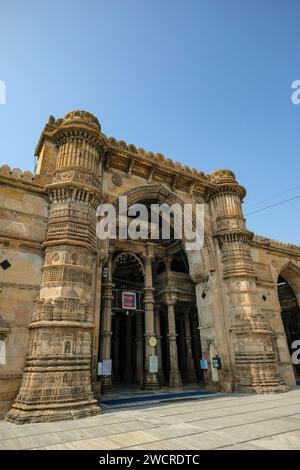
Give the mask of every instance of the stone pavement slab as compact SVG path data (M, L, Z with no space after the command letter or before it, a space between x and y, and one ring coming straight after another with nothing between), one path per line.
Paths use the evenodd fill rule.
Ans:
M71 421L17 425L0 420L0 449L67 449L71 450L86 449L108 450L117 449L181 450L224 449L300 449L300 387L287 393L264 395L243 395L239 394L217 395L179 402L173 402L126 408L119 410L106 410L98 416Z

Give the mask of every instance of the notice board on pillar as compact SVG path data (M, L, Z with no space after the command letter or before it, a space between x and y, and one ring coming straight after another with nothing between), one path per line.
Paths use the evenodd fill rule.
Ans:
M136 310L136 292L128 291L122 291L122 309L131 310Z
M157 373L158 371L158 356L154 355L150 355L149 358L149 372L152 373Z
M110 359L104 359L102 365L102 375L106 376L107 375L111 375L112 371L112 360Z

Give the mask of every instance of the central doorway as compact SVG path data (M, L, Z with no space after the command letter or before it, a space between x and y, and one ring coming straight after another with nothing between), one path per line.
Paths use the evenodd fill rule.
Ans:
M112 341L112 381L117 386L128 386L135 384L142 386L143 382L143 376L144 366L143 362L144 354L144 321L140 312L116 312L113 314L112 327L113 334Z
M144 375L144 365L145 351L144 338L145 328L144 313L144 280L142 260L136 255L132 253L116 253L114 263L113 281L112 324L112 382L117 387L123 387L142 386Z

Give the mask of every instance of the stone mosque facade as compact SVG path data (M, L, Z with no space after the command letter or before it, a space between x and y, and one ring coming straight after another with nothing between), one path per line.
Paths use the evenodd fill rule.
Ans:
M152 390L162 388L179 389L192 383L194 387L216 392L268 393L285 391L296 386L300 373L299 366L292 363L292 342L300 338L300 247L257 236L247 229L242 207L246 192L230 170L218 170L208 175L164 157L104 135L97 118L85 111L72 111L61 120L50 116L36 147L37 164L35 174L3 165L0 170L0 417L15 423L41 422L90 416L101 413L101 396L126 388ZM102 202L115 204L120 196L127 196L128 204L205 204L204 247L195 251L186 251L184 241L173 238L166 240L99 239L96 235L97 208Z

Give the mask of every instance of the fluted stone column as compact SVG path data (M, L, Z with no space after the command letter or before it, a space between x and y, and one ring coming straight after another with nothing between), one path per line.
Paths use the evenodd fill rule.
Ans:
M233 348L235 367L235 390L252 391L264 393L271 391L285 391L287 388L279 374L274 334L269 326L267 318L260 308L253 261L250 252L250 245L253 234L246 229L241 204L245 194L244 188L238 185L232 172L225 170L221 170L210 175L211 181L216 185L211 194L212 207L215 220L215 235L218 241L221 252L221 257L223 268L223 275L227 292L229 307L229 320L231 341Z
M193 354L192 345L192 339L190 325L190 320L189 311L188 311L184 313L185 335L186 357L187 370L186 371L186 378L188 382L196 382L197 380L196 371L195 371Z
M164 302L166 303L168 312L168 334L167 334L169 345L169 360L170 364L169 379L169 388L178 388L182 387L182 382L180 372L178 366L178 356L176 339L177 339L175 318L175 314L174 307L177 301L177 294L170 292L164 294Z
M112 302L113 298L112 291L113 286L112 277L112 254L110 251L109 253L107 265L108 271L107 277L103 285L103 326L102 337L103 343L102 356L102 360L111 360L111 348L112 326ZM105 393L111 393L113 390L112 379L111 375L102 376L102 391L105 395Z
M156 347L150 346L149 341L149 337L155 337L154 320L154 297L153 293L154 291L152 277L152 261L153 253L151 249L151 246L147 245L146 248L146 252L144 256L144 265L145 273L144 280L145 284L144 289L145 322L145 344L146 366L144 387L148 389L158 388L159 386L157 373L150 372L149 368L150 356L152 355L156 355Z
M165 379L163 370L162 365L162 354L161 341L162 337L161 334L160 317L160 313L159 308L155 308L154 314L155 322L155 329L157 341L157 345L158 367L158 380L160 385L164 384L165 383Z
M96 252L96 209L101 199L99 192L101 174L100 165L104 144L98 120L88 112L75 111L56 121L51 117L43 132L40 143L48 139L58 147L57 160L52 182L46 188L49 196L50 208L46 240L44 244L45 258L40 289L29 328L29 344L21 387L12 408L8 414L6 419L19 423L70 419L97 414L100 408L93 396L91 384L92 337L95 324L93 294Z

